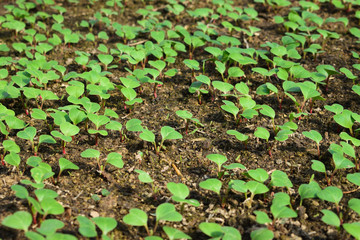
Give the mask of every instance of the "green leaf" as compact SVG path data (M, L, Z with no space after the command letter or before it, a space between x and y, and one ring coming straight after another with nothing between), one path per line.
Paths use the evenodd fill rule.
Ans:
M269 191L269 189L262 183L255 181L251 181L247 182L245 186L246 186L246 187L251 193L255 195L265 193Z
M230 188L238 192L245 193L249 190L248 189L246 186L246 182L242 180L230 180L229 185Z
M289 188L293 187L293 185L292 183L285 172L279 170L275 170L271 175L271 184L272 186L281 187L285 187Z
M63 213L64 211L64 207L58 202L54 199L50 198L45 198L40 202L41 206L45 213L45 215L49 214L58 215Z
M173 204L167 203L162 203L164 204L160 204L156 209L156 221L164 220L167 221L172 221L177 222L182 220L182 216L180 213L176 212L175 207Z
M214 239L220 239L220 238L223 234L223 232L220 225L216 223L207 222L204 222L200 223L199 227L202 232L208 236L213 238Z
M19 154L15 153L16 152L11 152L11 153L6 155L4 159L5 162L13 166L14 166L18 167L19 165L21 160Z
M114 58L113 57L112 55L99 54L98 56L97 56L102 63L107 66L108 65L112 62Z
M254 212L256 215L256 222L260 224L262 224L271 223L272 221L265 212L261 211L254 211Z
M190 192L188 188L185 184L181 183L168 182L166 186L173 196L175 196L179 198L184 199L189 196Z
M15 190L15 196L21 199L26 199L29 195L29 193L26 188L20 185L16 184L17 185L12 185L11 188L14 192Z
M310 130L312 131L303 131L302 134L306 137L314 141L318 144L319 144L322 139L323 139L320 133L314 130Z
M347 180L356 185L360 187L360 173L356 173L350 174L351 173L347 174L346 179L347 177Z
M208 179L199 183L199 186L204 189L212 191L220 195L221 185L222 187L222 182L220 180L212 178Z
M46 120L47 116L45 112L41 110L36 108L37 109L32 109L31 117L35 119L42 120Z
M166 67L166 63L164 61L160 60L155 60L157 61L149 61L149 64L155 68L160 72L162 72L165 67Z
M251 240L270 240L274 238L274 233L270 230L266 228L261 228L256 230L255 230L251 232L250 237L251 235Z
M236 229L237 228L227 226L223 226L222 228L221 226L221 231L222 230L224 234L222 238L224 240L240 240L242 239L241 236L240 232Z
M305 199L314 198L317 196L317 192L318 194L321 190L321 189L318 183L314 181L312 181L308 184L301 184L298 190L299 194L301 198L301 200Z
M111 231L117 226L117 221L114 219L110 217L94 217L96 218L92 218L92 219L101 230L103 235L103 236L108 234Z
M16 143L15 141L11 140L5 140L1 143L3 144L3 149L4 147L5 151L11 152L18 153L20 152L20 148Z
M294 132L288 129L283 129L281 130L276 134L275 139L275 140L280 141L284 141L288 139L289 135L290 135Z
M317 192L317 197L324 201L326 201L338 204L342 198L343 197L343 193L341 189L338 188L333 186L328 186L330 187L327 187L318 193Z
M56 219L48 219L44 221L41 224L40 228L35 229L38 230L36 231L46 236L53 234L59 229L63 228L65 224L61 221Z
M64 135L69 137L74 136L79 133L80 130L79 127L68 122L64 122L60 124L60 129L61 131Z
M275 118L275 112L272 107L271 107L267 105L261 105L261 108L260 113L273 119Z
M129 131L143 131L143 127L141 125L141 120L137 119L129 119L131 120L127 121L126 125L126 129Z
M334 115L333 119L334 117L335 122L342 126L346 128L351 129L354 123L354 119L352 117L352 112L350 110L344 109L342 113Z
M234 135L239 141L244 142L247 140L248 140L249 136L246 135L239 132L235 130L228 130L226 133L230 135Z
M190 239L192 238L188 235L177 229L166 226L164 226L163 229L164 231L167 235L170 240L181 239Z
M79 231L82 236L90 238L91 237L95 237L97 236L96 227L94 223L90 220L87 218L83 216L78 216L77 219L78 223L79 221L80 228L79 226Z
M23 139L33 141L34 138L36 134L36 128L31 126L29 127L28 127L23 130L18 132L17 135L19 137Z
M340 67L340 72L344 73L346 76L348 78L353 80L357 78L357 76L356 76L348 69L344 67L342 67L341 69Z
M135 169L135 172L140 174L139 175L138 177L141 182L146 183L152 183L153 181L153 180L147 172L137 169Z
M317 160L311 160L312 163L311 168L313 170L319 172L325 173L326 171L325 165L321 162Z
M325 215L320 219L325 223L329 225L336 226L336 227L340 227L340 220L338 216L333 212L329 210L324 209L320 211Z
M219 154L210 154L206 156L206 158L215 163L218 165L218 170L220 173L221 169L222 164L226 162L227 160L226 156Z
M56 141L52 136L48 135L41 135L39 138L39 145L43 143L54 144L56 143Z
M269 177L268 173L266 172L267 171L261 168L257 168L256 170L252 169L247 172L248 173L250 177L259 182L265 182Z
M195 70L200 70L199 66L199 62L196 60L185 59L184 61L183 59L183 63L189 68Z
M81 154L81 157L88 158L99 158L100 156L100 152L98 150L92 149L88 149L84 150Z
M107 157L106 163L108 163L118 168L123 168L124 164L123 160L122 159L122 155L116 152L112 152L108 154Z
M130 209L129 213L123 217L123 220L126 224L134 226L147 226L148 217L146 213L145 212L141 210L136 208L131 208L133 209Z
M297 217L297 213L293 210L288 207L279 205L272 205L271 208L271 212L273 215L275 219L284 218L293 218Z
M257 127L256 131L254 133L255 136L259 138L264 139L265 139L267 142L270 136L270 134L268 130L262 127Z
M183 137L180 133L173 128L168 126L165 126L161 128L162 141L176 139L182 139Z
M70 161L64 158L60 158L59 161L59 165L61 173L64 170L70 169L73 170L79 170L79 167Z
M145 129L143 129L139 136L142 140L153 143L155 143L155 136L152 131Z
M22 230L24 230L26 233L32 222L32 217L30 213L25 211L17 211L12 215L5 217L3 221L2 220L2 225L12 228Z
M95 124L97 130L98 128L99 130L100 126L107 124L110 120L107 116L102 115L98 115L94 114L90 113L92 114L88 114L88 116L89 120Z
M345 223L342 225L345 230L354 237L358 240L360 239L360 222L355 222L351 223Z

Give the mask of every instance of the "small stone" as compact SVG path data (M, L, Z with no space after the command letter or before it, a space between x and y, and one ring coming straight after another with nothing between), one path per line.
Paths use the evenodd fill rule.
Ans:
M90 215L92 218L99 217L100 216L99 213L95 211L92 211L91 210Z

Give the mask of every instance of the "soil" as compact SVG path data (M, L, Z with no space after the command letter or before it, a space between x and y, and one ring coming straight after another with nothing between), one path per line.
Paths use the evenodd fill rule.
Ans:
M218 92L212 102L211 96L204 95L202 105L197 102L197 97L188 91L191 81L191 71L181 62L189 57L187 53L180 53L172 67L180 70L176 76L164 78L163 85L158 87L158 97L154 98L151 85L145 85L139 96L143 99L143 103L135 105L134 110L124 109L124 103L119 90L112 91L106 106L120 115L119 121L124 125L132 118L140 119L143 125L154 131L159 141L161 126L171 126L183 134L183 139L165 142L166 149L157 156L152 146L139 138L138 133L126 132L127 139L122 142L118 132L109 131L109 136L99 138L99 145L95 147L95 137L86 132L83 124L75 140L66 147L66 156L62 153L60 142L54 145L44 145L39 148L39 155L43 161L51 165L55 174L59 172L58 159L64 157L79 166L80 170L63 172L60 183L46 182L46 188L55 190L60 196L56 199L67 209L61 216L48 216L62 220L66 225L60 232L72 234L81 239L76 219L77 215L114 217L119 223L111 235L115 239L142 239L147 236L145 228L126 225L122 219L132 208L140 208L149 214L149 229L154 227L155 219L152 215L159 204L166 202L174 203L179 211L180 205L171 200L171 195L166 186L167 182L185 183L191 191L189 198L197 199L201 205L197 207L185 205L182 222L177 223L161 223L181 230L195 239L208 239L197 227L202 222L209 221L236 228L241 232L243 239L250 239L251 231L264 226L255 222L254 210L260 210L270 213L271 194L282 191L290 194L293 208L299 211L299 217L276 222L274 229L275 239L351 239L346 232L324 224L321 220L321 209L335 210L335 205L316 199L304 200L303 206L299 209L300 197L297 190L301 184L308 183L313 174L322 188L327 186L324 176L311 170L311 159L318 159L315 143L302 135L302 131L317 130L324 138L320 146L322 155L321 159L332 172L331 156L327 151L331 143L340 143L339 133L344 130L333 121L333 114L323 107L337 102L353 112L359 113L359 96L352 91L353 82L342 75L336 75L330 79L328 91L321 85L319 91L326 101L315 101L312 114L306 105L308 115L294 121L299 127L286 142L275 142L273 132L269 142L273 145L271 157L267 152L266 142L255 137L253 133L257 126L272 128L271 120L267 117L260 115L237 125L232 117L220 108L224 99ZM217 166L205 158L210 153L226 154L229 163L241 163L248 169L262 168L269 172L279 169L288 175L294 186L290 189L273 187L267 195L256 196L251 208L245 207L245 195L231 190L227 201L223 207L216 194L199 188L199 182L217 177ZM358 24L358 20L353 17L349 17L349 25L345 27L342 23L323 24L322 28L340 34L340 39L328 39L316 60L309 54L299 62L309 71L316 71L316 65L327 64L334 66L337 70L343 67L350 69L358 61L352 57L351 51L359 52L357 40L347 31ZM286 16L291 7L267 8L259 3L254 4L247 1L235 1L234 6L245 7L252 6L259 12L258 21L239 22L239 27L254 26L262 30L250 38L242 34L234 34L242 43L241 48L249 47L259 50L264 42L281 43L281 39L285 34L285 28L271 21L275 15ZM23 179L31 179L30 167L25 164L27 158L33 155L30 144L16 136L16 130L9 135L21 148L23 176L8 165L0 167L0 186L3 190L0 194L0 221L19 210L29 211L27 202L16 197L10 187ZM257 104L267 104L276 110L275 124L280 125L288 121L290 114L298 111L290 98L285 98L280 111L276 95L260 96L255 93L257 87L266 81L260 74L251 74L251 67L243 66L246 78L230 80L232 84L242 81L249 83L250 93ZM64 1L56 1L56 4L66 8L64 25L84 35L88 33L86 28L77 27L81 20L88 20L106 4L104 0L92 5L83 0L77 5ZM94 60L99 52L93 43L83 41L72 45L61 54L61 45L47 54L47 59L56 60L70 71L83 72L82 68L74 62L75 51L79 50L91 53ZM355 185L346 180L346 174L356 172L355 168L336 172L332 184L347 192L340 203L340 209L344 214L344 222L358 222L360 217L346 207L349 199L360 197ZM99 173L96 161L80 157L80 153L88 148L98 149L101 153L101 160L105 161L107 154L115 151L122 155L125 165L121 170L108 165L103 174ZM180 24L196 32L196 21L207 21L203 19L193 19L184 12L178 17L165 10L166 1L150 1L155 9L161 12L160 21L169 20L174 25ZM143 1L128 1L125 10L110 19L125 25L136 25L141 18L135 11L144 7ZM45 134L50 133L44 122L32 119L25 113L19 100L4 99L0 102L16 112L16 116ZM315 11L321 18L353 16L358 7L354 6L350 11L329 7L327 3L321 3L321 11ZM204 126L189 125L189 134L185 134L185 122L174 113L178 110L189 110ZM110 38L107 42L99 40L96 44L104 43L110 48L123 41L103 24L96 24L93 30L95 35L100 31L107 31ZM125 62L119 62L119 67L110 70L109 79L116 84L120 83L119 78L128 74L125 68L130 66ZM5 239L24 239L23 233L0 225L0 238ZM149 173L158 191L154 193L151 185L139 181L134 169L140 169ZM49 84L49 89L59 96L66 95L67 82L55 81ZM231 129L235 129L250 136L247 146L225 132ZM0 28L0 43L6 43L9 47L15 41L10 30ZM224 186L232 179L248 179L242 170L236 170L222 178ZM221 76L215 71L214 64L207 62L204 73L212 80L221 80ZM210 57L203 46L195 50L194 58L201 61ZM64 99L46 103L44 109L56 108L70 104ZM188 10L204 7L216 6L202 1L185 4ZM129 44L150 39L148 34L141 34L138 38L131 40ZM17 58L23 55L11 50L1 55ZM282 82L274 76L267 80L279 87ZM0 5L0 13L5 14L4 5L10 2L3 1ZM104 188L111 193L105 197L100 194ZM165 233L159 230L154 234L166 238ZM259 61L258 67L268 67L264 61ZM92 199L93 193L100 196L99 202ZM220 27L221 20L216 20L212 23ZM43 11L55 13L49 6ZM29 108L36 108L35 103L30 101ZM226 33L225 29L219 28L219 32ZM15 74L14 68L9 75ZM292 7L299 5L295 1ZM39 227L34 224L31 228Z

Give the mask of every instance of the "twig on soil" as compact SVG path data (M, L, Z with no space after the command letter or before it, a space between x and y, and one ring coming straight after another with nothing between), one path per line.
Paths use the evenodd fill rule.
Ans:
M171 163L171 164L175 171L178 176L180 176L182 181L185 181L185 179L180 171L174 163Z
M343 194L347 194L355 192L359 190L360 188L359 186L358 188L350 191L343 192Z

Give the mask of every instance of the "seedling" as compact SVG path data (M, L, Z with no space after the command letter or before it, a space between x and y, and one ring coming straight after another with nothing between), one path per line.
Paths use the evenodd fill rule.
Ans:
M227 160L226 156L219 154L210 154L206 156L206 158L213 162L217 164L218 167L217 172L218 170L218 174L217 178L220 179L221 179L225 172L226 171L221 171L221 167L223 163L224 164Z
M19 137L26 140L29 140L31 144L34 155L37 156L38 150L40 146L40 144L44 143L48 143L52 144L56 143L55 139L49 135L41 135L39 136L39 140L37 145L35 145L34 138L36 135L36 128L34 127L28 127L23 130L18 132L17 135Z
M163 229L164 231L167 235L169 239L169 240L182 239L193 239L190 236L177 229L166 226L163 226Z
M152 188L153 194L154 198L155 197L158 191L158 187L156 186L155 185L153 180L150 175L146 172L138 169L135 169L135 172L139 174L138 178L139 180L140 181L144 183L150 183Z
M163 145L165 140L169 140L182 139L182 135L173 128L168 126L165 126L161 128L161 133L162 139L160 143L157 143L155 139L155 136L152 131L151 131L147 129L143 129L142 133L140 133L139 137L145 141L153 143L155 150L155 151L158 156L162 148L166 149Z
M88 148L90 149L87 149L80 154L82 156L80 157L87 158L94 158L96 159L99 170L102 171L103 169L103 168L100 162L100 152L98 150L92 149Z
M272 156L271 151L271 146L269 144L269 140L270 134L268 130L262 127L257 127L256 131L254 132L254 136L258 137L259 138L266 140L267 149L268 149L269 156Z
M192 118L193 114L186 110L178 110L177 112L176 110L176 115L185 120L185 132L186 136L188 133L188 129L190 121L192 121L197 125L203 126L197 118Z
M60 177L61 173L65 170L79 170L79 167L70 161L64 158L60 158L59 160L59 164L60 170L57 178L57 182L59 182Z
M354 124L355 120L353 116L354 113L351 111L346 109L339 113L338 113L335 115L333 117L336 123L340 125L345 128L348 128L350 132L351 136L355 137L354 136L354 133L352 128Z
M316 142L317 148L318 156L319 160L321 156L320 151L320 147L319 145L323 138L322 137L320 133L314 130L310 130L312 131L303 131L302 134L306 137Z
M249 137L250 136L241 133L236 130L228 130L226 133L230 135L233 135L240 141L245 145L245 149L247 149L247 144Z
M214 178L210 178L206 180L199 183L199 186L204 189L207 190L215 192L219 197L220 201L220 203L223 203L223 200L221 196L220 191L222 186L222 182L219 180Z
M117 225L117 221L115 219L108 217L96 217L91 219L91 220L83 216L78 216L77 219L80 225L79 230L80 234L85 237L89 238L98 236L96 229L96 225L102 232L101 238L104 239L111 239L108 235L108 233L115 229Z
M198 61L196 60L190 59L186 59L182 62L190 69L191 69L192 80L194 77L195 79L195 70L200 70L200 65Z
M300 203L300 205L301 207L304 199L309 199L316 198L318 193L322 190L321 189L319 185L316 181L313 180L314 175L313 174L308 184L301 184L298 190L299 194L301 198Z
M17 211L12 215L8 216L2 221L2 225L12 228L22 230L24 230L26 233L32 222L32 218L31 214L25 211Z
M271 93L271 92L275 93L278 101L278 105L280 110L282 110L282 103L284 99L285 95L284 93L280 93L276 86L269 82L264 84L263 84L259 86L256 90L256 93L259 95L267 95Z
M90 121L95 124L95 129L88 129L88 133L91 134L95 134L95 145L98 146L98 139L99 134L103 136L107 136L108 134L109 133L105 130L99 130L100 127L108 123L110 120L107 116L94 114L91 113L87 115Z
M343 194L342 190L337 187L331 186L329 186L317 193L317 197L324 201L326 201L334 203L336 207L338 215L340 212L339 202L342 200Z
M5 165L4 158L5 157L7 152L12 153L18 154L20 151L20 147L14 141L10 140L5 140L2 142L3 150L4 148L3 153L4 154L0 154L1 160L2 165ZM10 159L14 159L13 157ZM17 158L16 156L15 158Z
M147 214L143 211L139 209L135 208L130 209L130 210L129 214L125 215L123 218L123 220L126 224L134 226L144 226L149 236L153 235L156 231L160 220L166 221L177 222L178 222L182 220L182 215L175 210L175 206L169 203L164 203L159 205L156 209L156 213L155 214L156 218L156 222L153 230L150 231L148 227L148 218Z
M213 239L225 239L242 240L241 235L239 231L235 228L227 226L222 226L216 223L208 222L201 222L199 226L200 230L205 234Z
M171 193L172 195L172 200L181 203L180 213L183 214L185 203L189 204L196 207L200 206L200 203L195 199L185 199L189 196L190 192L188 188L185 184L179 183L170 182L166 184L168 189Z
M62 132L56 131L58 130L51 131L51 135L53 135L53 136L61 139L62 141L62 151L65 156L66 152L66 149L65 151L66 143L67 143L71 142L76 134L78 134L80 130L77 126L65 121L60 124L60 131Z

